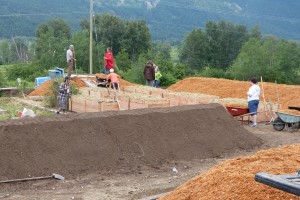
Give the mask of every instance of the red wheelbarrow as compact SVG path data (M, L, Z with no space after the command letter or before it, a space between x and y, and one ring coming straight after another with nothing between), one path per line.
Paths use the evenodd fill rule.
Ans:
M233 107L229 106L225 106L228 112L233 116L239 116L244 115L248 113L249 113L249 109L247 108Z
M244 107L245 108L239 107L225 106L225 107L230 114L234 117L237 118L235 117L240 117L241 119L237 121L241 121L243 124L243 122L247 122L249 125L250 121L249 116L255 113L249 113L249 109ZM247 120L244 120L244 117L247 117Z

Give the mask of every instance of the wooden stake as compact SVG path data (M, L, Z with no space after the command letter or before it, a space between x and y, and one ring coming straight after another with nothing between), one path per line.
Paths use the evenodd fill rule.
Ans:
M275 86L277 98L277 102L278 106L277 109L280 109L281 105L280 107L280 99L278 91L277 81L275 79Z
M90 49L89 54L90 70L90 74L94 73L93 72L93 56L92 58L93 53L92 48L93 50L92 46L93 48L93 0L90 0L90 39L89 37L90 41L89 45Z
M77 71L76 60L74 62L75 72L77 76ZM73 51L74 59L76 59L75 56L75 51Z

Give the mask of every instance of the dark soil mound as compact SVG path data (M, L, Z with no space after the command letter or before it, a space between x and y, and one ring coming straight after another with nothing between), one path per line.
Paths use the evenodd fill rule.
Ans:
M57 173L70 178L82 174L94 172L107 173L121 170L127 172L139 171L141 167L158 167L167 162L179 160L201 159L212 157L216 157L242 149L246 150L261 145L261 141L243 128L240 123L233 119L222 106L215 104L177 107L158 109L146 109L116 112L89 113L62 115L45 118L22 119L0 123L0 158L1 162L0 169L0 176L1 180L34 176L48 175L53 173Z

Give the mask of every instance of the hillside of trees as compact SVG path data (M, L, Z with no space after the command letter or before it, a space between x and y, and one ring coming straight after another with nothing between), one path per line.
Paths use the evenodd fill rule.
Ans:
M227 0L223 1L217 0L200 0L196 1L180 0L125 0L121 1L117 0L94 0L94 14L99 14L108 13L124 19L135 20L144 19L147 23L153 40L168 41L180 41L194 28L200 28L204 29L207 21L217 22L222 20L237 24L245 24L249 30L258 25L263 35L267 35L271 34L281 38L296 40L300 40L300 31L298 27L300 26L300 14L298 10L300 3L299 1L291 1L287 2L280 0L251 0ZM89 0L53 0L49 1L31 0L2 0L0 10L0 38L9 38L19 36L35 37L35 32L38 25L55 18L64 19L71 27L73 31L80 31L79 22L84 18L89 19Z
M100 72L103 66L103 55L106 47L112 47L116 63L116 71L124 78L133 83L144 84L143 71L146 62L150 59L160 68L162 74L161 85L168 86L186 77L193 76L213 77L240 80L246 80L251 76L263 77L265 81L290 84L299 84L300 48L298 43L272 36L262 36L258 26L248 31L247 26L240 24L235 24L221 20L220 22L207 21L204 28L196 28L189 32L181 43L175 46L167 42L156 42L151 39L151 34L148 24L143 20L129 20L120 18L114 15L106 14L96 14L95 19L95 30L93 38L93 73ZM79 24L80 30L73 32L70 24L62 19L53 19L41 24L36 29L36 38L18 37L0 40L0 87L6 86L12 83L16 84L16 79L20 78L25 81L34 82L35 77L48 75L47 70L57 67L66 68L65 54L69 44L75 45L77 73L89 73L89 24L87 20L81 20Z

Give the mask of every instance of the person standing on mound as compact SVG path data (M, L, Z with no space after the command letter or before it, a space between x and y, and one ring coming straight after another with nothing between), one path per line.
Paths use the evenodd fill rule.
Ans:
M74 56L74 45L70 45L68 50L67 51L66 55L68 70L68 76L71 77L73 70L73 66L74 60L76 63L76 60Z
M104 55L104 66L102 72L104 74L111 69L114 69L114 57L112 51L113 50L109 47L108 47L105 54Z

